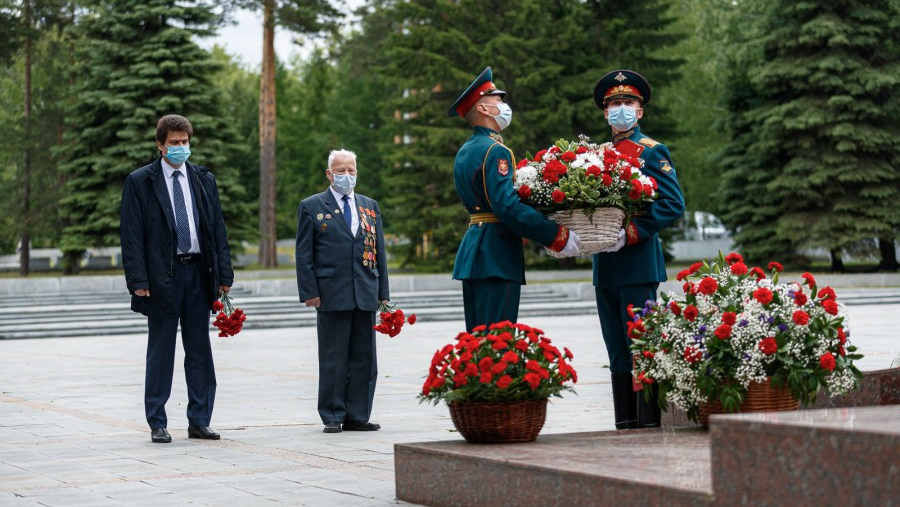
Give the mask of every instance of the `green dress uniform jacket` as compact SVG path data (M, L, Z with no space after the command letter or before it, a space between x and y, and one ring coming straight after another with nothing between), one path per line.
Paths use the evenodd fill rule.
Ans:
M454 166L454 179L456 190L466 210L476 217L470 225L458 249L453 272L453 279L464 280L496 278L525 283L522 237L526 237L543 246L553 246L560 250L567 240L568 231L521 201L514 187L515 160L511 150L504 145L498 132L488 128L476 126L472 135L457 153ZM478 214L492 214L497 218L477 221Z
M603 288L646 283L657 283L667 280L662 247L658 235L659 231L671 225L684 215L684 200L668 148L642 134L636 125L632 130L617 135L613 141L617 150L625 154L641 158L644 162L643 173L655 179L658 185L658 196L645 212L633 218L626 227L627 243L618 252L598 253L593 256L593 286Z

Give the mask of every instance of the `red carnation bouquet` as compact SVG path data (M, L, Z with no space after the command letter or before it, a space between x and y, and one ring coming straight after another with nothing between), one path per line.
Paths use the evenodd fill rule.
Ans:
M219 297L219 299L213 303L213 309L219 312L215 318L213 325L220 330L218 337L227 337L237 335L242 329L243 324L247 317L240 308L234 309L231 298L227 292L221 291Z
M375 330L381 333L386 334L392 338L399 334L405 322L408 322L411 326L415 323L417 318L415 314L410 314L407 318L401 308L396 308L396 304L391 305L381 302L378 309L380 322L374 326Z

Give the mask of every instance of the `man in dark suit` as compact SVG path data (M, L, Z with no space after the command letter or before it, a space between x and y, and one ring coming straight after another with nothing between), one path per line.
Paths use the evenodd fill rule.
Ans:
M497 89L492 80L492 70L487 66L448 110L449 117L462 116L473 129L472 135L457 152L454 164L454 181L457 192L469 216L468 228L457 251L452 278L462 281L466 327L470 332L477 326L517 319L522 286L525 282L523 236L566 256L577 255L580 241L576 233L547 218L521 201L514 187L516 162L512 152L503 142L500 132L509 125L513 111L503 100L507 92Z
M158 120L156 136L157 147L162 156L150 164L134 171L125 180L122 198L120 231L123 263L128 290L132 295L131 310L147 316L149 329L145 381L145 409L153 443L170 443L165 406L171 392L177 330L180 322L185 358L185 372L189 398L187 408L189 438L220 439L209 427L216 390L216 380L209 336L210 311L220 291L229 292L234 277L225 225L215 178L207 168L188 164L193 127L185 117L167 114Z
M389 287L381 215L377 201L354 192L357 173L356 154L345 149L330 152L326 174L331 184L327 191L305 198L299 206L296 242L296 272L300 300L317 311L319 374L318 409L326 433L337 433L343 431L372 431L380 429L380 425L369 422L377 377L377 363L374 324L379 302L389 301Z
M654 385L650 402L646 402L642 392L635 393L633 386L631 342L627 333L629 304L641 309L648 299L656 300L659 283L666 280L663 252L658 234L660 230L671 225L684 214L684 201L668 148L643 134L638 124L644 113L643 106L650 102L651 88L645 78L636 72L622 69L612 71L601 77L594 89L595 104L601 109L612 130L612 141L619 152L644 161L643 173L654 178L658 185L658 197L643 213L636 216L621 230L618 243L593 257L593 281L603 337L609 354L616 429L660 426L660 412Z

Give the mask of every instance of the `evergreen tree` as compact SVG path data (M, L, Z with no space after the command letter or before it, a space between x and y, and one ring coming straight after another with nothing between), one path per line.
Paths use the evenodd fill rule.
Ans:
M199 3L173 0L95 0L75 28L74 33L79 39L72 76L76 80L63 153L65 162L61 167L67 177L67 195L61 202L66 223L60 248L66 253L67 272L77 269L77 260L87 247L117 244L122 182L128 173L158 157L154 130L158 118L169 113L181 114L192 122L195 132L192 142L192 162L210 167L218 179L226 219L229 223L231 240L239 238L249 212L245 192L237 170L224 164L225 152L235 140L233 130L222 121L221 98L212 80L220 67L192 41L192 37L210 35L218 20L210 7Z
M733 102L730 109L734 124L739 127L727 152L745 162L734 161L722 183L726 185L749 181L753 186L726 194L735 209L754 210L755 220L746 222L738 211L728 217L730 225L738 231L736 239L752 259L773 251L771 244L798 247L824 247L839 257L842 250L854 247L868 238L879 238L893 245L900 214L895 204L898 194L900 156L893 145L900 131L900 69L898 58L897 4L890 0L838 0L826 2L796 2L784 1L746 6L758 15L759 50L749 67L735 71L735 75L745 74L747 87L743 110Z

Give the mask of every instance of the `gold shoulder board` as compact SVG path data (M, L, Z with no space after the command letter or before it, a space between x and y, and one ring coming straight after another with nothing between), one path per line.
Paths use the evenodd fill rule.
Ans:
M641 138L638 142L651 148L652 148L659 144L658 142L648 137Z

